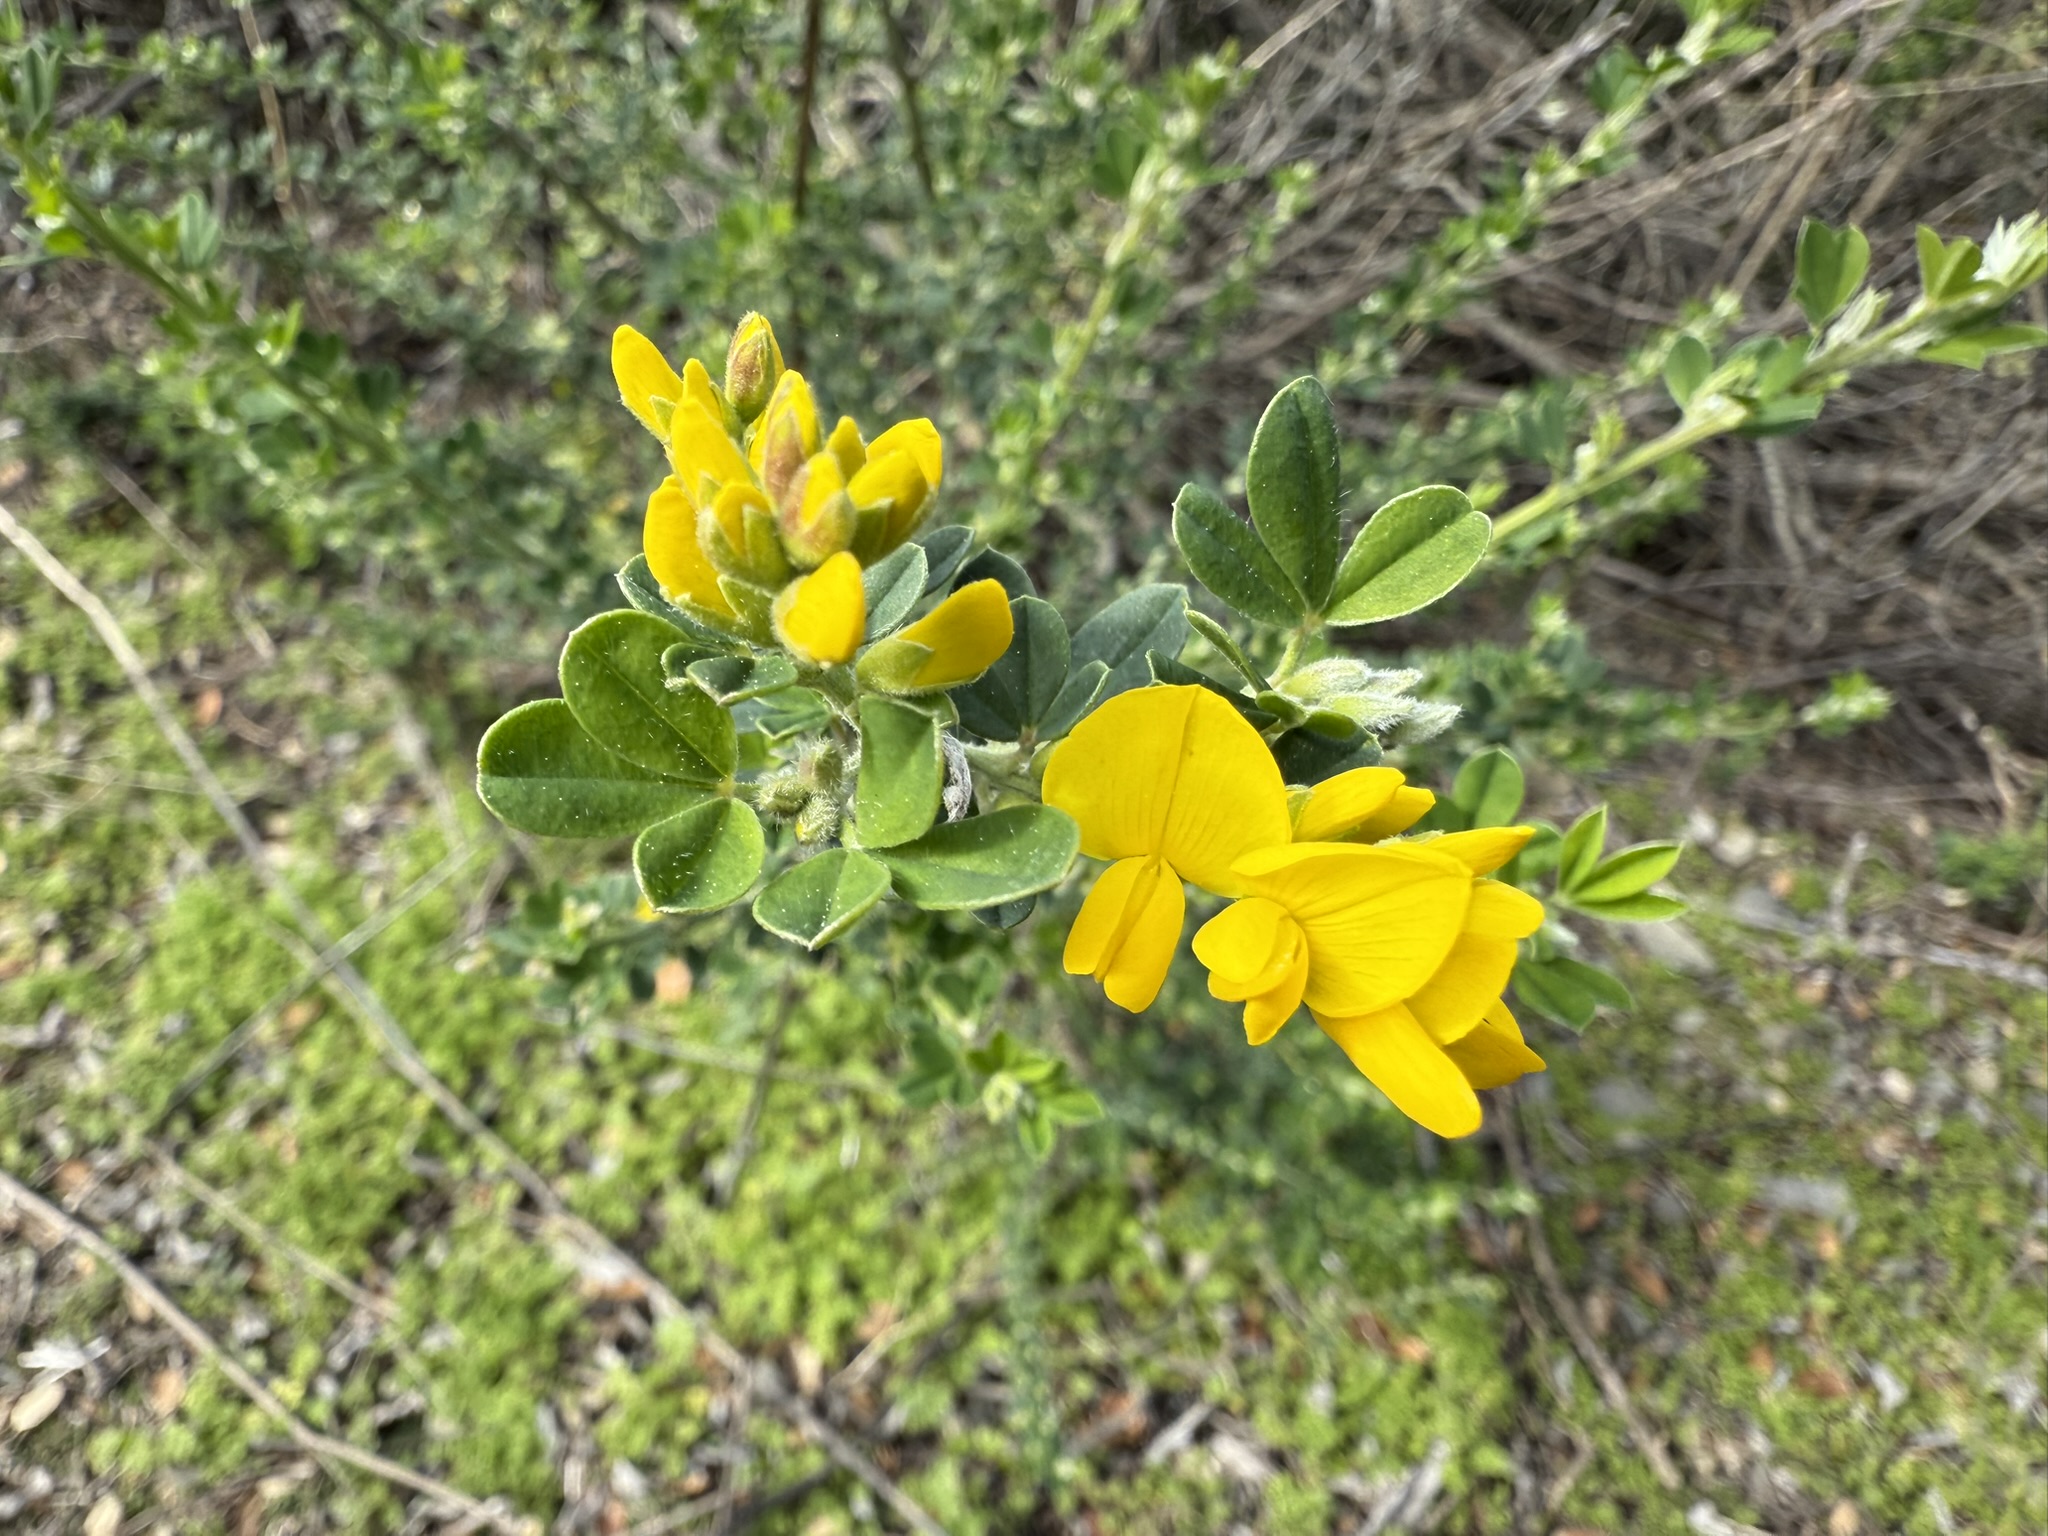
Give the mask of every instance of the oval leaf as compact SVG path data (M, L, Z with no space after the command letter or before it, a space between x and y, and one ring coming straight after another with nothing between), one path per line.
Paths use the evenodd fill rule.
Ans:
M914 842L879 851L878 856L888 867L898 896L928 910L968 910L998 906L1050 888L1064 877L1079 850L1079 827L1071 818L1050 806L1022 805L939 825Z
M860 843L867 847L884 847L906 842L925 833L937 816L944 777L938 723L929 712L891 699L869 696L859 703L861 754L854 808Z
M1599 861L1606 839L1607 809L1604 803L1583 815L1564 836L1558 858L1558 879L1560 892L1569 895L1577 884L1589 876Z
M1454 589L1483 557L1491 537L1491 521L1473 508L1464 494L1450 486L1428 486L1403 494L1382 506L1358 534L1338 571L1329 621L1338 624L1363 624L1394 618L1427 606Z
M1303 613L1302 598L1255 532L1215 496L1196 484L1183 485L1173 507L1174 539L1192 573L1216 596L1247 618L1282 626L1294 624Z
M579 723L603 746L638 765L664 775L709 785L732 774L737 760L735 731L730 715L699 689L668 690L661 656L679 638L671 624L640 612L618 611L592 619L570 635L561 657L560 674L564 697Z
M839 846L783 871L764 888L753 904L753 916L761 928L814 951L846 932L889 892L890 873L878 860L859 850Z
M633 848L634 869L644 896L659 911L681 913L709 911L727 906L742 897L760 871L765 853L765 838L753 809L740 801L718 797L644 829Z
M930 594L946 585L971 548L973 540L972 530L962 525L945 525L922 532L913 540L925 553L928 569L924 591Z
M927 589L929 567L925 550L917 543L906 543L862 571L862 578L867 610L866 639L873 640L888 634L899 626Z
M1682 845L1674 842L1657 842L1637 845L1622 850L1598 863L1584 878L1573 886L1570 894L1575 904L1611 902L1639 895L1669 874L1682 853Z
M1503 827L1512 823L1525 798L1525 781L1523 772L1514 758L1503 749L1493 748L1474 756L1461 767L1455 780L1451 798L1465 814L1466 825L1471 828Z
M605 837L629 835L702 800L705 790L657 776L604 749L581 727L563 700L539 700L512 710L486 731L478 750L478 794L488 808L510 827L536 835L560 837Z
M616 579L622 593L632 608L673 625L693 641L710 650L733 651L741 645L737 639L681 608L667 599L653 576L644 554L636 557L617 573Z
M1038 737L1041 743L1055 741L1065 736L1099 700L1107 684L1108 668L1099 658L1071 668L1065 681L1043 719L1039 722Z
M1338 555L1340 486L1338 441L1330 399L1317 379L1305 377L1288 384L1272 400L1257 426L1246 464L1246 491L1253 525L1272 558L1311 612L1320 612L1331 596Z
M1117 598L1081 626L1071 637L1071 664L1077 669L1099 659L1109 670L1098 702L1128 689L1147 685L1152 680L1147 655L1154 650L1170 658L1178 657L1190 633L1186 617L1186 589L1175 582L1141 586Z

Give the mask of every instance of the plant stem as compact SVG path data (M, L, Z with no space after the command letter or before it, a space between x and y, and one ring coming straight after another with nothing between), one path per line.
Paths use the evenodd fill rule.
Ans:
M1739 426L1750 415L1749 406L1724 398L1712 409L1690 414L1668 431L1588 475L1560 480L1497 519L1493 530L1496 543L1519 530L1649 468L1664 459Z

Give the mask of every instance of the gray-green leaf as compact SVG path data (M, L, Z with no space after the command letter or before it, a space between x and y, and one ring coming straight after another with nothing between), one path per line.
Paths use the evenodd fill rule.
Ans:
M1273 559L1311 612L1321 612L1331 595L1338 554L1340 485L1338 441L1331 402L1319 381L1305 376L1284 387L1269 404L1256 429L1246 465L1246 491L1253 525Z
M1109 675L1100 696L1102 700L1152 681L1146 654L1153 651L1176 658L1186 643L1190 631L1186 618L1186 589L1175 582L1144 585L1123 594L1083 624L1071 637L1071 664L1078 668L1098 659L1107 666Z
M1483 557L1491 537L1491 520L1473 508L1463 493L1450 486L1427 486L1404 494L1383 505L1356 536L1337 574L1328 620L1337 624L1363 624L1394 618L1427 606L1455 588Z
M788 869L774 878L757 897L751 909L755 920L763 929L814 951L846 932L888 893L890 880L888 869L860 849L833 848Z
M1682 853L1682 845L1674 842L1654 842L1632 846L1602 860L1571 888L1570 895L1575 906L1617 901L1640 895L1669 874Z
M536 835L560 837L606 837L632 834L703 799L705 790L653 774L607 751L583 729L563 700L535 701L512 710L485 732L478 753L478 794L486 806L510 827Z
M865 638L871 641L889 633L899 626L926 590L929 568L926 551L917 543L906 543L863 570L862 575L867 611Z
M632 862L642 890L651 905L661 911L683 913L717 910L741 898L759 873L765 854L765 838L754 811L741 801L717 797L646 828L635 842Z
M730 776L736 764L736 738L731 716L699 689L672 693L667 687L661 656L679 637L672 626L660 619L634 611L619 611L595 617L571 634L561 655L560 674L564 697L580 724L605 747L640 766L673 777L710 785Z
M1222 501L1202 487L1192 483L1183 486L1174 504L1173 523L1174 538L1190 570L1214 595L1248 618L1279 626L1293 625L1303 614L1303 601L1293 582L1274 559L1253 528L1241 521Z
M1099 700L1107 685L1108 667L1101 659L1094 659L1071 669L1059 693L1039 724L1038 737L1042 743L1063 738Z
M1065 876L1079 850L1079 825L1054 807L1020 805L936 826L915 842L879 851L877 856L889 867L898 896L928 910L968 910L1000 905L1050 888Z
M937 816L944 777L938 722L928 711L877 695L860 701L859 714L862 749L853 814L862 846L874 848L907 842L925 833Z
M925 593L933 592L946 585L973 545L973 530L961 525L945 525L922 532L912 541L924 550L928 566Z
M662 658L670 690L689 687L699 688L717 704L728 707L794 685L798 676L795 664L781 653L691 659L677 654L683 647L672 647Z
M632 608L673 625L691 640L710 650L731 651L738 649L741 643L733 636L724 632L667 600L653 576L644 554L635 557L617 573L616 579L622 593Z

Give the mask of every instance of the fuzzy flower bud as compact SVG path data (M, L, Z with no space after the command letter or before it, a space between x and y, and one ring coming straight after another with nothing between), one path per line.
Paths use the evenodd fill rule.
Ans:
M750 422L766 408L783 371L783 359L771 325L761 314L750 312L741 319L730 340L725 372L725 393L743 422Z

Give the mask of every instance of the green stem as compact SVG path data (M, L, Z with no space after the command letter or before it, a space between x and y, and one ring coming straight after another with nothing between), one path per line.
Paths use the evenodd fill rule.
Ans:
M1589 475L1556 481L1541 493L1521 503L1495 521L1494 536L1496 543L1549 515L1569 507L1670 457L1743 424L1751 412L1745 404L1725 399L1712 409L1688 415L1671 429Z

